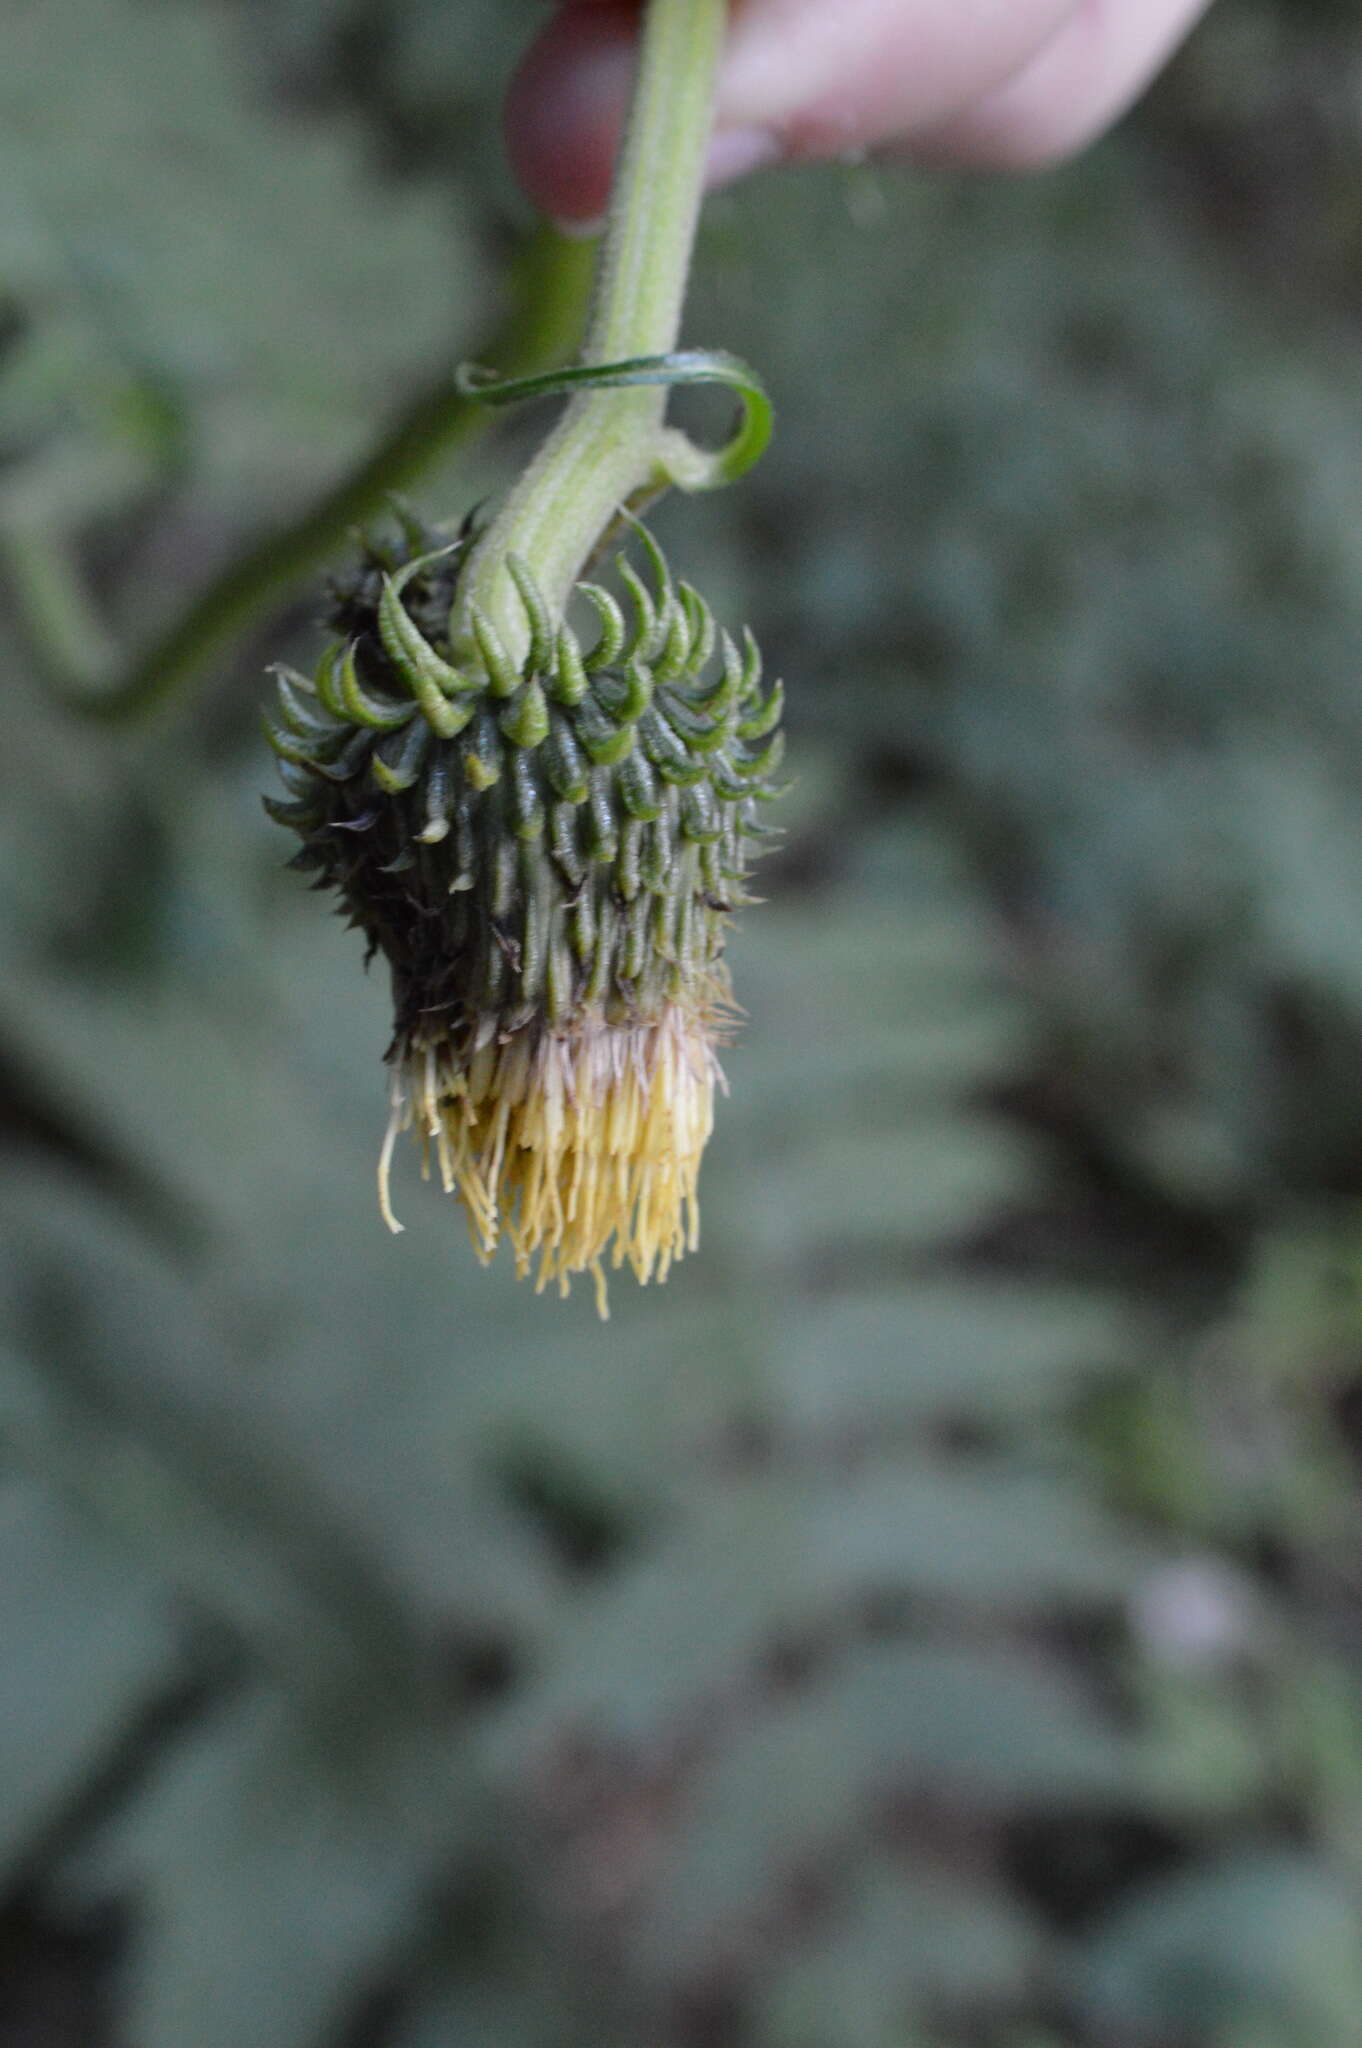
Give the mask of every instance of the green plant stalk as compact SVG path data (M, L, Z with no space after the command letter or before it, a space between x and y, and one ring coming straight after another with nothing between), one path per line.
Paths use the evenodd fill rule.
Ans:
M0 523L0 565L14 603L17 620L39 666L56 678L59 688L95 691L108 664L108 635L66 535L43 522L30 525L15 517Z
M403 489L489 425L487 410L446 375L413 399L378 445L348 475L285 528L266 534L232 561L111 687L100 688L86 661L76 665L63 656L70 634L58 632L51 620L31 619L35 639L38 633L71 709L105 722L131 722L160 708L201 675L215 656L250 627L271 603L317 570L348 539L351 529L380 510L385 494ZM518 263L512 307L502 329L485 346L486 356L508 376L526 375L561 360L579 331L593 261L590 247L544 226L529 238Z
M588 366L668 353L676 344L700 207L716 80L727 20L728 0L648 0L632 103L616 173L581 360ZM673 480L668 458L673 439L664 425L665 386L587 390L574 397L471 556L453 637L462 656L475 658L469 613L476 602L518 662L529 646L525 616L505 564L513 552L525 560L559 617L584 564L622 507L638 494Z

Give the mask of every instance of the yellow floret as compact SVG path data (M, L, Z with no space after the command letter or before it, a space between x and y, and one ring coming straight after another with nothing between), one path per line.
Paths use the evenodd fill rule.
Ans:
M395 1060L391 1115L379 1166L380 1206L391 1229L401 1229L392 1212L388 1179L396 1137L412 1129L421 1145L424 1174L437 1167L444 1188L463 1202L474 1247L483 1264L491 1260L503 1232L513 1248L518 1275L525 1278L538 1260L537 1288L556 1280L565 1295L573 1274L592 1273L600 1315L608 1316L604 1262L630 1267L640 1283L665 1279L673 1262L699 1245L698 1178L701 1158L712 1128L714 1091L724 1085L715 1049L715 1013L671 1003L650 1019L616 1025L589 1018L558 1034L538 1020L460 1057L447 1037L407 1045Z

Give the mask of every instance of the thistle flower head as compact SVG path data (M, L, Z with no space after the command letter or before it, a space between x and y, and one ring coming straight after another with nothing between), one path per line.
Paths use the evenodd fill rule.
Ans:
M407 519L398 544L367 543L358 569L334 589L335 639L312 679L279 669L277 706L265 723L289 795L267 807L304 840L294 865L312 869L391 967L395 1006L390 1123L380 1162L380 1205L395 1229L389 1174L397 1135L413 1132L424 1164L463 1204L475 1249L485 1262L505 1235L519 1270L544 1284L591 1272L605 1313L605 1261L657 1279L698 1239L698 1170L722 1079L717 1054L733 1015L723 954L726 925L741 902L780 755L780 687L763 697L756 643L719 633L705 600L672 577L650 536L638 529L651 577L620 561L624 605L597 583L577 587L598 626L589 648L551 615L528 567L511 557L529 640L523 660L513 661L487 618L472 611L477 660L454 661L449 628L472 535L447 544Z

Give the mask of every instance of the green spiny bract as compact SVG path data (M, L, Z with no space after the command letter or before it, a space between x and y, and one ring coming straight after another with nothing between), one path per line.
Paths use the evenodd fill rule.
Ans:
M358 571L335 586L331 621L342 634L323 657L314 680L280 667L276 708L265 725L290 797L266 806L305 840L295 865L314 869L393 968L398 1034L430 1015L474 1031L492 1014L510 1029L541 1008L557 1028L587 1005L620 1022L692 987L719 959L725 915L745 899L744 884L781 754L779 685L763 699L759 653L749 633L739 651L692 588L674 585L648 536L652 589L621 561L627 613L599 584L579 587L601 622L596 644L584 653L569 628L554 629L530 576L515 563L532 634L526 661L515 670L483 620L476 627L487 674L462 673L449 660L448 625L472 534L446 546L411 529L396 548L367 542Z
M511 557L529 645L514 663L485 616L471 610L472 658L455 659L450 630L474 533L447 544L408 521L397 545L366 543L359 567L333 588L334 640L311 680L283 667L266 729L290 795L267 808L305 841L294 864L314 870L392 967L395 1000L394 1123L435 1144L445 1184L464 1196L478 1249L487 1257L504 1223L524 1271L530 1248L545 1252L541 1278L599 1268L606 1227L642 1279L693 1241L693 1181L709 1125L714 1045L728 1007L723 938L759 842L781 752L779 685L763 696L756 643L718 632L705 600L671 576L650 535L635 529L651 571L647 582L621 557L622 604L599 584L581 583L576 594L599 622L589 648L551 614L526 565ZM673 1128L649 1108L649 1077L660 1062L685 1100ZM579 1097L590 1084L614 1151L607 1175ZM607 1101L626 1057L641 1080L626 1113ZM526 1155L561 1154L529 1184ZM675 1182L674 1215L658 1191ZM496 1106L511 1091L515 1116ZM632 1165L613 1155L633 1143Z

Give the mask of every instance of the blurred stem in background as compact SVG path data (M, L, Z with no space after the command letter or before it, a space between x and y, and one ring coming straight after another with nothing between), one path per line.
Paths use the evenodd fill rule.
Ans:
M635 90L602 249L543 225L528 239L517 264L512 309L504 327L477 352L496 365L502 393L573 352L586 325L579 361L585 368L619 366L643 372L578 392L483 538L470 564L460 638L469 642L469 608L475 601L516 655L526 626L506 565L509 554L521 555L559 611L579 571L621 508L675 482L694 489L729 480L761 452L770 410L751 375L725 357L673 358L701 203L715 84L727 19L727 0L649 0ZM73 710L106 723L131 721L160 709L283 595L318 568L381 503L474 436L498 394L448 376L420 393L358 466L290 525L250 543L120 675L105 651L111 641L62 536L16 528L0 532L0 558L39 661ZM665 424L666 385L683 381L724 381L743 392L749 427L720 458L707 459Z
M589 369L664 356L676 346L699 215L718 68L727 22L727 0L648 0L628 123L615 175L581 362ZM689 446L665 429L666 388L659 382L579 391L508 497L470 559L455 637L455 646L474 654L474 607L485 615L518 664L529 642L524 607L506 566L512 554L524 560L558 618L585 562L619 513L637 495L686 478L675 469Z
M102 687L100 653L108 640L71 558L55 539L45 545L18 531L0 535L5 570L39 657L73 709L95 719L120 723L152 713L201 676L209 663L345 541L351 528L371 516L387 494L404 488L484 428L488 415L479 400L459 389L451 371L419 393L359 465L288 526L255 540L191 601L179 618L112 683ZM591 243L562 237L546 223L528 237L513 267L513 302L504 324L485 346L485 355L511 377L527 375L562 358L577 342L588 297L594 253Z

